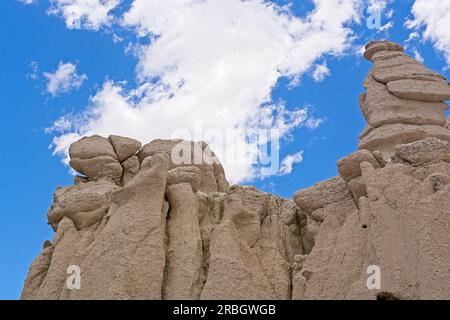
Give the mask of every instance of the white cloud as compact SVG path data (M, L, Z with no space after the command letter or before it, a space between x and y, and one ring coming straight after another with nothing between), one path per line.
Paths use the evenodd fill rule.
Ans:
M413 49L414 58L421 63L424 63L424 59L420 53L417 49Z
M317 64L313 72L312 76L314 80L314 81L319 82L323 81L325 78L331 74L330 70L327 65L325 61L323 64Z
M364 0L314 0L315 9L303 17L297 17L285 7L281 8L267 1L253 0L202 0L134 0L130 9L124 14L121 25L127 28L133 27L140 36L148 37L153 40L146 46L136 46L139 60L136 71L140 85L135 90L126 91L117 83L107 82L92 100L89 109L80 117L82 121L73 126L76 130L71 130L55 139L56 153L65 154L68 144L79 136L95 134L107 135L116 134L133 137L145 142L155 138L171 138L176 131L182 129L192 133L196 125L206 130L217 130L221 132L234 129L233 142L227 144L227 151L221 154L221 141L208 141L224 164L227 175L232 182L239 182L259 177L254 165L247 163L236 165L227 161L228 149L236 150L239 159L255 158L259 155L254 144L248 142L246 132L261 129L277 129L280 136L286 138L294 129L302 126L317 127L322 120L311 118L306 107L288 111L283 104L272 101L271 93L281 76L296 80L325 55L341 55L350 47L353 35L347 24L358 21Z
M283 159L279 172L279 175L286 175L291 173L293 169L293 165L297 163L299 163L303 161L303 157L304 151L300 151L300 152L294 154L288 155Z
M88 29L99 30L104 25L110 25L112 18L110 12L120 4L120 0L51 0L52 5L48 11L49 14L62 16L65 21L66 25L69 29L79 29L84 28Z
M423 39L427 41L431 41L433 44L435 49L443 53L448 65L450 65L450 1L434 0L416 0L413 5L412 12L414 18L406 22L406 27L416 30L413 34L417 34L419 32Z
M23 3L27 5L29 5L37 2L37 0L18 0L18 1Z
M61 93L65 93L70 91L73 89L78 89L87 78L86 74L78 75L76 71L76 65L71 63L66 63L60 62L57 70L53 73L44 72L44 76L48 81L47 86L47 90L52 96L56 96Z
M32 61L29 66L30 71L28 72L27 77L29 79L33 80L37 80L39 77L38 73L39 67L39 66L38 62L34 61Z

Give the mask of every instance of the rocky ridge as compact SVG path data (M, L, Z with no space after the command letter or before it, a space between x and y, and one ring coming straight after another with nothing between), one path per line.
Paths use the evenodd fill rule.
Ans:
M43 250L31 265L21 299L376 299L387 295L402 299L450 299L450 132L445 113L448 107L444 101L450 99L450 87L445 78L406 55L400 45L385 40L368 43L364 56L374 64L363 84L366 90L359 100L362 113L368 124L360 138L359 150L338 161L338 176L295 193L293 201L260 191L250 186L229 186L222 166L207 144L177 140L155 140L144 146L132 139L116 136L105 138L98 136L84 138L70 146L71 166L82 175L74 178L74 186L57 188L48 216L48 223L56 231L52 241L45 241ZM67 267L77 265L81 271L81 287L78 291L67 288ZM380 267L382 288L371 290L366 285L369 265Z

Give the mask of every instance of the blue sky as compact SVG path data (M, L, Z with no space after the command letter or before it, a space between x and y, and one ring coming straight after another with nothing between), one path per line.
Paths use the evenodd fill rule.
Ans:
M120 0L90 1L98 6L86 6L86 1L0 0L0 90L2 117L0 137L3 144L0 224L2 231L0 235L0 299L18 299L29 265L39 252L44 240L53 238L53 233L46 223L46 214L57 186L71 185L73 177L63 163L66 144L77 136L93 133L130 135L147 142L154 138L164 137L179 126L191 129L196 119L211 127L237 127L249 130L259 126L280 129L282 134L280 160L297 159L291 168L262 179L253 166L241 168L226 166L227 172L235 181L254 185L263 190L290 197L295 191L336 175L336 161L357 148L358 136L365 125L357 103L359 93L363 92L362 82L371 65L360 54L361 46L373 39L386 38L406 45L407 53L422 59L427 66L449 76L447 67L450 62L450 0L416 0L383 1L341 0L249 1L244 5L238 0L208 0L191 6L190 0L164 1ZM369 29L367 25L368 7L381 9L381 28ZM236 145L241 147L246 141L237 140Z

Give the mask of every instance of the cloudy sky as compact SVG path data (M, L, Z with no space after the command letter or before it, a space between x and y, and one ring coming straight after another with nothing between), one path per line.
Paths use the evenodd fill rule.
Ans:
M263 190L290 197L295 191L336 175L335 161L355 150L358 136L365 124L356 101L370 64L361 57L361 48L369 40L385 38L405 44L407 53L448 77L450 62L450 0L164 0L0 0L0 94L3 118L0 132L4 151L0 161L3 169L0 251L2 255L0 270L0 298L18 298L29 265L45 239L52 238L52 233L44 221L56 185L71 185L72 175L65 164L68 145L82 136L118 134L148 142L155 138L171 138L180 135L197 140L207 140L222 160L228 177L232 182L252 184ZM279 163L275 170L265 173L258 159L260 152L249 135L262 132L275 132L280 144ZM237 163L236 158L253 160Z

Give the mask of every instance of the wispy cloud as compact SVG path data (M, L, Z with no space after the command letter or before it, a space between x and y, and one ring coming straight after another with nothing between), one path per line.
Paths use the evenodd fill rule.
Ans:
M112 19L110 12L120 4L120 0L50 0L51 6L47 13L54 15L61 16L64 20L68 28L73 29L80 29L82 28L95 30L99 30L102 26L110 24Z
M323 64L317 64L312 74L314 81L319 82L323 81L325 78L331 74L331 72L326 63L325 61Z
M299 163L303 162L303 157L304 151L301 151L294 154L288 155L285 157L281 163L280 169L279 171L279 175L286 175L291 173L293 169L293 165Z
M29 66L29 71L27 75L27 78L33 80L37 80L39 77L39 66L38 62L34 61L32 61Z
M18 0L18 1L23 3L27 5L33 4L37 2L37 0Z
M409 28L414 30L411 39L416 38L420 35L423 40L432 42L435 49L441 52L444 56L448 65L450 66L450 34L449 30L450 22L450 1L434 0L417 0L413 3L412 12L413 18L406 21L405 25Z
M66 63L60 62L57 70L53 73L46 72L42 75L48 80L47 86L47 90L52 96L56 96L62 93L66 93L80 88L84 81L87 80L87 76L84 74L81 75L77 74L76 65L71 63Z

